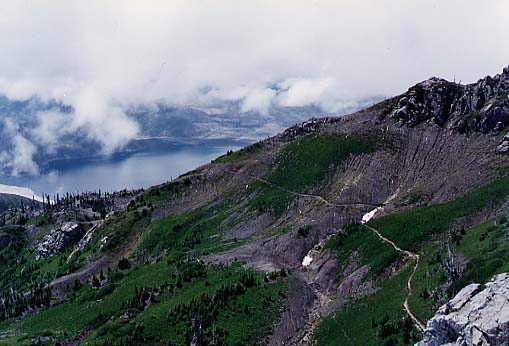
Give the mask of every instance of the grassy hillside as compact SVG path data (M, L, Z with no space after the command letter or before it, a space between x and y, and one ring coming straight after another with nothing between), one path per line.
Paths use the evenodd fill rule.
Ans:
M394 241L401 247L407 249L418 248L422 242L427 240L431 237L449 230L455 220L466 217L472 216L486 208L493 209L506 201L509 194L509 175L504 172L501 176L491 183L469 192L463 196L445 204L435 205L403 213L391 215L371 221L370 225L380 231L383 235L388 237Z
M215 340L217 344L252 344L270 332L271 325L278 317L284 304L286 293L285 275L274 274L269 276L246 270L237 265L229 267L206 265L195 257L199 250L210 251L218 244L214 241L207 241L209 235L214 234L214 225L201 219L198 211L182 217L171 216L157 221L149 226L133 260L124 260L83 282L78 280L73 282L68 301L24 319L19 323L13 320L8 320L0 324L0 328L15 336L0 340L0 344L30 344L33 337L52 340L48 345L73 335L79 335L91 345L118 345L135 343L141 345L167 344L167 340L173 340L171 344L180 345L188 342L193 334L191 320L195 318L201 321L205 340ZM148 253L156 255L157 261L140 262ZM103 232L109 232L116 227L113 221ZM122 216L117 221L122 222Z
M54 278L81 270L89 263L109 253L125 253L129 258L114 262L96 274L75 280L67 284L66 301L50 308L41 303L33 304L31 312L40 311L19 321L10 318L0 323L0 345L32 345L33 339L46 345L53 345L72 337L89 345L123 345L127 344L148 345L177 345L188 344L193 336L220 345L253 345L268 335L284 308L287 292L285 272L275 272L268 275L247 270L237 264L230 266L208 266L199 259L202 255L221 251L237 244L223 241L221 225L230 207L227 199L181 214L169 214L157 220L151 219L153 204L173 198L182 191L179 184L170 184L170 188L166 187L140 195L123 211L105 221L85 248L70 259L70 250L50 258L33 263L33 255L26 246L27 241L24 227L4 227L0 234L12 234L14 241L1 251L2 287L6 288L16 282L18 286L28 288L48 282ZM13 297L13 304L20 306L22 297ZM201 324L202 328L199 334L193 322ZM128 253L129 244L136 244ZM29 262L29 268L19 266Z
M509 258L507 254L507 220L505 216L466 229L456 223L466 217L473 217L477 214L487 210L496 210L509 196L509 176L503 172L500 177L488 184L473 190L450 202L424 207L401 213L384 216L370 221L369 225L404 249L410 249L420 254L421 260L412 282L413 290L408 302L413 312L423 321L432 317L436 309L469 283L487 282L494 274L509 271ZM353 345L362 340L361 344L381 345L414 344L419 333L411 327L402 308L406 290L406 280L410 272L407 264L392 278L380 284L375 295L358 300L347 307L332 314L321 322L315 334L315 340L317 345ZM361 225L354 225L331 238L325 246L325 250L332 251L336 254L340 267L347 262L348 257L354 250L362 255L362 264L369 265L371 274L377 276L390 264L402 260L390 245L385 244L367 228ZM468 263L458 277L456 273L447 273L445 263L452 250L457 262Z
M373 295L353 302L338 312L323 319L315 333L313 345L346 345L350 346L363 345L410 345L419 340L420 335L402 309L402 305L405 297L406 282L411 270L410 266L406 266L397 274L382 284L378 292Z
M271 185L261 182L253 183L250 189L256 193L256 197L250 201L250 207L262 212L268 211L280 216L295 197L292 192L303 193L308 192L314 187L325 187L334 171L348 159L353 156L371 152L377 148L377 137L364 137L352 135L350 136L308 136L286 145L276 159L277 164L265 178Z
M169 344L179 345L187 343L193 334L191 322L192 317L201 319L205 339L214 340L220 344L253 344L270 331L271 322L278 316L283 305L286 291L284 279L277 276L264 281L263 275L243 270L239 267L208 267L194 261L178 263L164 260L157 263L145 265L128 270L105 273L106 284L99 288L86 283L73 289L70 301L27 318L13 326L9 321L0 326L3 330L7 327L13 333L21 336L8 339L3 343L31 344L32 336L50 336L55 340L62 340L71 335L82 333L89 345L122 345L135 343L141 345L167 344L168 339L173 341ZM230 330L229 325L236 325L236 330Z

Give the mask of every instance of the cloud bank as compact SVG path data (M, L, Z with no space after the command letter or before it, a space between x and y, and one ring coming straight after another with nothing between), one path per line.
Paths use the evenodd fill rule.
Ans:
M241 110L268 114L273 106L318 106L329 112L339 112L373 95L393 95L404 91L410 85L434 75L470 83L485 75L497 73L509 63L509 46L505 43L509 28L509 3L504 0L488 0L480 2L455 0L382 0L302 1L298 0L254 1L124 1L13 1L4 1L0 13L0 40L2 47L0 58L0 92L14 99L25 99L35 95L44 100L55 100L74 107L71 113L44 112L38 115L39 127L32 142L45 143L47 151L57 144L59 136L79 131L100 144L106 154L124 145L139 133L139 126L124 113L129 106L156 102L201 107L228 101L241 101ZM20 170L36 172L24 158L34 152L28 139L20 135L12 140L12 148L2 148L4 161L20 147Z

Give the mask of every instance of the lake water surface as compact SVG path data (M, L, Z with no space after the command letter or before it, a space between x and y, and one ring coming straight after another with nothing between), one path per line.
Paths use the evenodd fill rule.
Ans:
M244 144L215 141L208 142L206 141L198 144L188 145L175 144L170 147L166 146L164 150L158 150L127 155L117 155L116 157L64 160L55 161L44 168L45 172L38 176L22 176L18 177L0 176L0 184L23 187L33 190L36 195L71 192L96 191L100 189L104 191L112 191L124 189L146 188L175 178L184 173L200 166L223 154L228 150L237 150Z

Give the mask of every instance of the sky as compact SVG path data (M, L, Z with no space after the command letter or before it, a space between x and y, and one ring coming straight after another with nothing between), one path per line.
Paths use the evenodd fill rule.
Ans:
M498 73L509 64L509 2L505 0L351 0L324 1L276 0L236 0L108 1L104 0L74 1L55 0L39 1L5 0L0 9L0 93L14 99L25 99L36 96L44 100L56 100L74 107L70 114L47 112L38 114L38 128L31 130L41 136L21 136L16 130L15 119L10 119L4 135L12 136L12 148L0 148L0 161L12 163L15 157L31 157L39 146L52 147L60 136L79 131L101 144L104 153L112 153L138 135L140 126L126 115L125 109L133 105L157 103L205 107L228 101L241 102L241 110L268 114L272 107L316 105L328 112L339 113L372 96L392 96L403 92L410 86L433 75L464 82L473 82L484 76ZM37 171L28 160L17 164L21 171Z

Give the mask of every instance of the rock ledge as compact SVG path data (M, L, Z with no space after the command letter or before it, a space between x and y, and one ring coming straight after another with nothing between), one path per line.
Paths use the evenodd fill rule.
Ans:
M423 336L423 340L416 345L421 346L430 346L447 345L454 346L509 345L509 272L494 276L486 285L472 284L465 287L450 301L439 309L434 317L428 321L426 329Z

